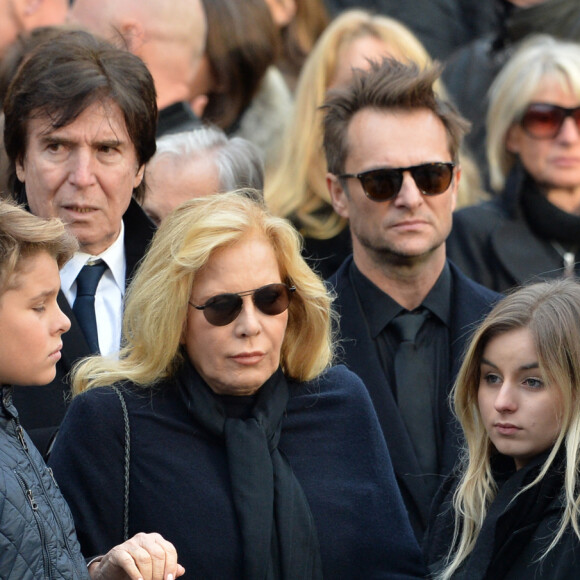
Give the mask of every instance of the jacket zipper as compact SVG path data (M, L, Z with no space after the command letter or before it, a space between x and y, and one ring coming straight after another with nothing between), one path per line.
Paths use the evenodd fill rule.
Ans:
M23 478L18 472L14 471L15 475L30 506L38 529L41 540L44 577L47 578L52 578L50 559L48 555L48 548L46 543L45 532L40 516L38 513L38 505L36 502L32 491Z
M52 513L56 523L60 530L67 551L70 557L72 563L74 563L73 551L69 541L69 538L62 525L61 520L52 502L51 498L44 485L41 474L39 472L37 466L30 456L28 446L24 437L24 432L18 418L13 418L16 425L16 431L19 439L28 459L29 465L31 465L37 477L37 479L44 493L44 495ZM57 484L51 469L47 467L54 483Z

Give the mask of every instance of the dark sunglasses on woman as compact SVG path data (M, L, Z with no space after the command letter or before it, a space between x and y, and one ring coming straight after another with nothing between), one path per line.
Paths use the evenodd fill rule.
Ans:
M423 195L438 195L444 193L449 187L452 180L455 163L449 162L435 162L400 168L385 168L375 169L356 174L344 174L338 175L338 179L358 178L366 196L373 201L380 202L392 199L400 192L402 185L404 172L409 171L417 187Z
M192 307L202 310L207 321L214 326L225 326L234 321L239 315L243 306L242 296L251 295L254 304L258 310L267 315L275 316L282 313L288 308L296 288L282 283L274 283L252 290L236 293L226 293L217 295L210 298L204 304L199 306L189 302Z
M531 103L524 112L520 124L524 131L531 137L537 139L551 139L557 136L566 118L571 117L574 121L578 130L580 131L580 107L571 108L567 108L552 104L546 103Z

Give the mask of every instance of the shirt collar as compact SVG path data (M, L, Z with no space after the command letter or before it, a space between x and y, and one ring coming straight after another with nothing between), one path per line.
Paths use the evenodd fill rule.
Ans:
M371 335L374 339L399 313L406 311L402 306L363 275L352 260L350 269L351 281L360 300L363 313L368 323ZM441 274L421 305L426 308L448 327L450 326L451 299L452 282L451 273L447 260Z
M99 259L104 261L107 265L111 273L116 284L120 290L123 296L125 292L125 283L126 267L124 241L124 224L122 220L120 232L114 243L103 252L96 256L79 251L60 269L61 287L64 293L69 292L75 282L77 277L81 270L87 262Z

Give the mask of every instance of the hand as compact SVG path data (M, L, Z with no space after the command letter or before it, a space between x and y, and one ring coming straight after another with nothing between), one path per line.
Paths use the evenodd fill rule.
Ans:
M122 544L114 547L101 559L92 564L89 569L91 580L173 580L185 574L185 569L177 563L177 553L174 546L157 533L139 533Z

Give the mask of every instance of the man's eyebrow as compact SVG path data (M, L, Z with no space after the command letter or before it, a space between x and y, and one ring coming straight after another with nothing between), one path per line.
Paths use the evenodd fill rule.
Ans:
M98 140L93 143L93 145L100 146L117 147L124 143L122 141L118 139L105 139L103 140Z
M69 144L72 142L70 139L49 133L43 134L38 138L44 143L47 144Z

